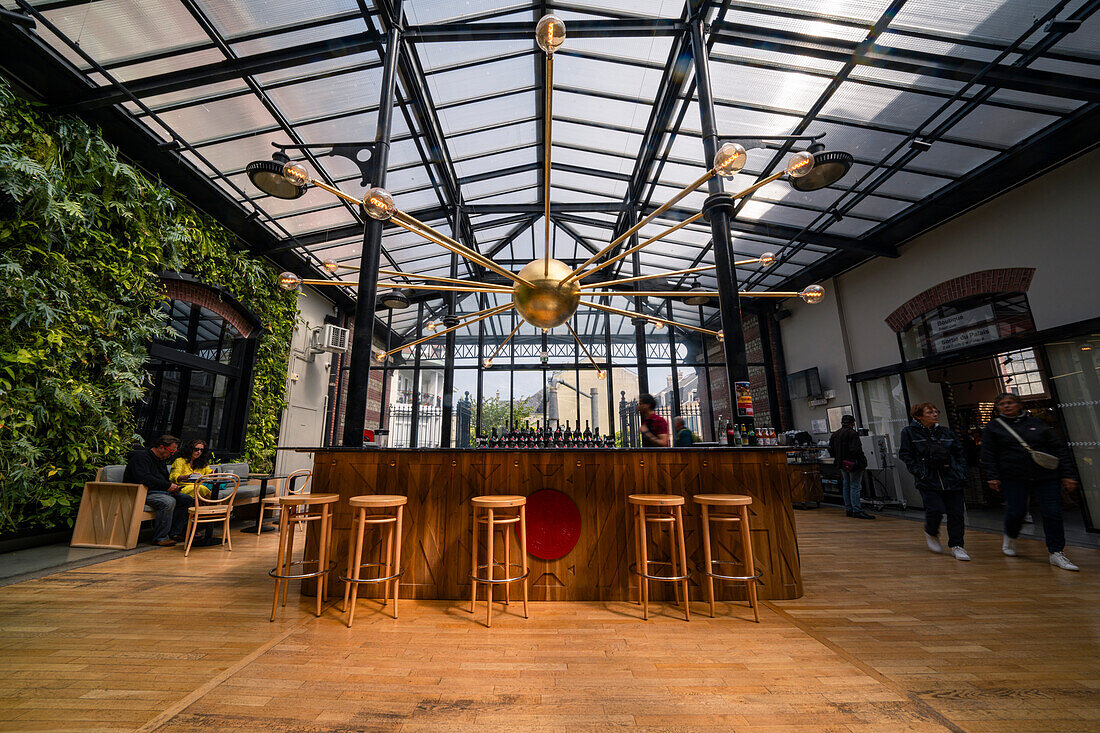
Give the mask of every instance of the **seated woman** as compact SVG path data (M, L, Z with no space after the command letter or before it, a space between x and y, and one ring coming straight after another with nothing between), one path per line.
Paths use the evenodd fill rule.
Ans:
M179 484L183 493L193 496L198 478L213 473L213 469L209 465L212 455L206 448L206 441L197 439L185 442L183 449L178 453L171 466L169 477L172 482ZM201 486L201 497L206 498L212 494L207 486Z

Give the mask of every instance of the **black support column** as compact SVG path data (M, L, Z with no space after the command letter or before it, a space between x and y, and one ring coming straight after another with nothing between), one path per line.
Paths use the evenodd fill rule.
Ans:
M365 427L370 365L372 357L372 336L376 305L377 277L380 261L383 221L367 218L364 233L349 373L343 437L343 446L362 446ZM391 134L392 113L395 100L395 73L399 54L400 30L396 23L388 34L385 61L382 79L374 149L372 185L381 187L385 185ZM393 0L395 17L400 17L402 0Z
M455 359L456 341L457 331L452 331L445 335L445 361L442 402L440 447L446 448L451 447L450 437L452 424ZM446 297L448 308L448 315L455 315L457 308L457 293L451 291ZM449 277L458 278L458 256L452 252L450 262ZM455 222L459 221L459 216L456 211Z
M716 175L708 183L710 194L703 207L712 229L712 246L716 269L723 336L723 346L731 412L737 415L735 384L749 380L743 327L738 294L739 284L733 263L735 259L730 231L730 220L734 213L734 201L731 195L724 192L722 179ZM718 148L718 138L702 17L698 17L691 21L691 37L705 160L704 165L712 167ZM737 417L742 429L753 426L752 417Z

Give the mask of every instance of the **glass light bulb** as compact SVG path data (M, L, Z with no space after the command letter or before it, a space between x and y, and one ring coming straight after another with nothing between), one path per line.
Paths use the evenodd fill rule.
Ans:
M788 162L786 170L788 175L795 178L800 178L808 174L814 168L814 157L810 152L803 151L793 155Z
M364 198L362 206L367 215L376 220L386 220L390 219L396 210L396 206L393 197L384 189L380 187L375 187L368 190Z
M284 290L289 291L298 289L301 283L301 278L292 272L287 271L281 273L278 278L278 286Z
M809 285L799 293L799 297L805 302L809 304L815 304L819 303L824 299L825 291L823 287L819 285Z
M597 373L597 379L600 380L605 380L607 375L606 376L606 372L602 370L598 370Z
M285 178L295 185L307 185L309 182L309 175L305 167L297 163L289 162L283 165L282 173Z
M331 273L335 274L340 267L340 266L335 260L329 259L323 262L324 269Z
M658 321L652 321L654 328L658 330L663 329L665 326L664 322Z
M433 332L437 330L438 326L435 322L428 322L426 325L427 330L432 331L434 331Z
M716 336L718 341L723 341L724 339L724 330L719 330Z
M713 166L717 175L726 178L730 178L745 167L747 159L747 154L744 147L736 143L725 143L718 151L715 157Z
M549 55L554 53L564 42L566 35L566 30L564 22L552 13L542 17L537 25L535 34L537 43L542 50Z
M775 254L771 252L765 252L760 256L759 261L762 267L766 268L771 266L775 264L776 258Z
M483 367L485 368L489 368L493 365L493 360L488 358L487 358L483 360Z
M386 358L386 352L379 350L375 350L373 353L374 360L380 362L384 362Z

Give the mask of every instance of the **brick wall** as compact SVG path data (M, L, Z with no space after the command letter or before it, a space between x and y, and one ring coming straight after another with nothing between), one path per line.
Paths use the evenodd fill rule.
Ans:
M197 283L177 280L162 280L167 296L172 299L184 301L198 305L217 314L231 324L243 337L247 338L251 335L253 328L239 311L232 305L222 300L218 292L209 287Z
M884 321L896 332L900 332L916 318L938 306L976 295L1027 292L1035 272L1035 268L1001 268L977 271L945 281L922 292L902 305L888 316Z

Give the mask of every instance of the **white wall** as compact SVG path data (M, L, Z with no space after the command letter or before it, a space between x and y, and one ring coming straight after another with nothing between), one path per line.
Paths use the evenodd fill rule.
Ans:
M318 354L311 363L307 359L313 329L323 327L325 317L334 313L333 304L312 288L303 288L298 295L299 322L292 337L287 379L287 394L288 406L282 417L279 446L318 446L322 444L324 423L326 414L331 353ZM313 455L289 451L277 451L276 473L282 475L300 468L312 468Z
M824 284L827 294L823 303L812 306L793 300L783 304L793 315L779 324L789 373L817 365L824 389L836 389L837 396L828 407L851 403L845 375L901 362L896 333L884 322L887 316L912 297L951 278L986 269L1018 267L1036 268L1034 278L1027 294L1037 329L1044 329L1100 316L1100 300L1096 295L1100 261L1097 250L1096 207L1100 188L1093 173L1100 165L1100 151L1094 151L918 237L901 248L898 259L877 258ZM938 385L929 383L923 373L909 375L910 401L943 401ZM796 428L808 430L811 418L825 418L826 406L812 408L797 399L792 406Z

